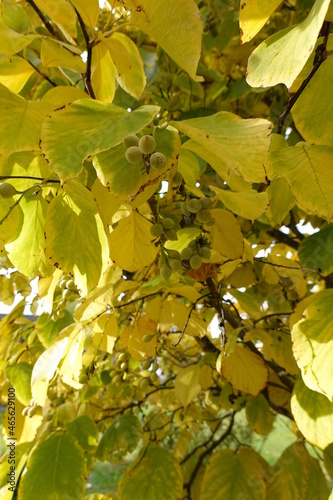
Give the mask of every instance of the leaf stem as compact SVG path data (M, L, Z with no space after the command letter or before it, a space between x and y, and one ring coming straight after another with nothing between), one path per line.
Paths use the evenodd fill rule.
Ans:
M96 99L91 80L91 74L92 54L92 50L94 42L91 42L84 22L81 16L75 7L76 16L77 15L80 26L82 30L83 36L85 40L87 52L87 61L85 77L85 84L86 90L88 94L91 98Z

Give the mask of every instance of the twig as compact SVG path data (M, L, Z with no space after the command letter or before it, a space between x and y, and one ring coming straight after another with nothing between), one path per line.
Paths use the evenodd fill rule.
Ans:
M85 40L87 52L87 61L85 77L85 86L88 94L91 98L96 99L94 91L92 86L91 79L91 74L92 54L93 42L90 42L89 36L87 31L83 20L76 8L75 9L76 15L77 15L82 32Z
M315 52L315 54L313 66L310 72L294 95L290 99L288 105L279 117L277 133L281 134L283 126L287 116L298 99L313 77L319 68L321 64L325 61L327 57L326 50L328 38L330 30L330 22L324 21L321 31L319 35L324 37L323 43L318 46Z
M185 323L180 336L178 340L173 346L176 347L179 345L182 339L183 338L190 319L191 315L197 304L199 302L206 297L207 297L211 294L209 293L199 297L192 305L189 312Z
M299 242L298 242L294 240L289 236L287 234L283 233L277 229L272 229L266 232L268 234L278 241L287 245L296 250L297 250L299 246Z
M29 65L33 67L36 72L44 79L50 83L53 87L54 87L58 86L46 75L39 70L30 60L23 57L24 56L20 54L16 54L20 57L26 61Z
M272 313L268 314L265 316L253 321L254 326L255 325L259 322L261 321L265 321L270 318L272 317L279 316L288 316L292 314L292 312L279 312L275 313Z
M0 221L0 227L4 222L7 218L8 218L10 214L17 205L18 205L25 194L25 192L23 192L15 203L10 207L8 211L5 215Z
M208 276L206 282L211 294L212 300L211 304L217 312L219 321L218 325L220 329L221 333L221 343L223 352L226 356L225 348L226 340L227 340L225 330L225 318L228 322L228 319L223 308L223 305L221 295L221 283L219 286L219 291L218 291L212 278Z
M34 0L27 0L27 1L35 11L42 21L49 32L58 40L63 42L64 40L62 36L58 30L56 30L52 24L46 17L35 3Z

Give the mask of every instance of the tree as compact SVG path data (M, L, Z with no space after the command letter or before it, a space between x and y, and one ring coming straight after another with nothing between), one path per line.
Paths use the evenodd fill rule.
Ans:
M192 0L112 0L101 8L97 0L4 0L1 7L0 112L0 175L1 263L7 274L0 275L0 299L11 305L17 292L24 298L1 322L1 402L7 405L2 433L9 447L0 464L1 498L47 499L116 498L115 492L89 494L85 483L97 460L127 465L116 489L119 500L314 498L329 498L328 477L333 478L333 382L331 329L333 322L333 172L331 26L333 10L329 0L276 1ZM268 463L254 444L236 433L245 412L248 434L269 436L279 415L293 424L294 438L274 465ZM30 307L35 313L39 303L44 312L33 322L23 314L33 279L38 278L38 292ZM15 452L15 467L10 469L10 457Z

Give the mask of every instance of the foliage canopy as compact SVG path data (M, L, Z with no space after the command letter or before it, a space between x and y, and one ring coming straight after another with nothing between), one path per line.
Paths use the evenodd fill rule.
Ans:
M3 425L4 440L16 434L16 471L18 500L34 500L38 491L44 500L65 499L174 500L261 499L328 499L333 470L333 234L332 35L333 8L329 0L201 0L111 0L102 7L97 0L2 0L0 16L0 259L4 271L0 278L0 301L11 306L17 293L23 298L0 323L1 402L7 404L8 388L16 389L16 427L13 431L8 404ZM275 464L267 461L253 436L271 436L280 418L295 434ZM89 476L97 461L107 461L124 472L115 490L89 492ZM0 462L0 497L9 500L15 496L7 484L8 452ZM23 314L36 277L39 288L29 307L44 311L32 322Z

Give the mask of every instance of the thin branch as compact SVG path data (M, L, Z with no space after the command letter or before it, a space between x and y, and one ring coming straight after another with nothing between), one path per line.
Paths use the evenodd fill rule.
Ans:
M88 94L91 98L96 99L94 91L92 86L91 79L91 74L92 54L93 42L91 42L83 20L76 8L75 7L75 11L85 40L87 52L87 61L85 77L85 86Z
M43 181L46 183L50 182L53 183L58 183L62 182L58 179L47 179L38 177L28 176L21 176L23 175L17 176L9 175L7 176L0 176L0 180L11 179L23 179L36 180Z
M289 316L293 313L291 312L279 312L275 313L272 313L253 321L254 326L255 325L259 322L261 321L265 321L270 318L272 317L279 316Z
M30 60L23 57L24 56L20 54L16 54L20 57L26 61L41 77L47 81L54 87L58 86L46 75L37 68Z
M50 21L42 12L39 8L35 3L34 0L27 0L27 1L35 11L44 24L48 31L58 40L63 42L64 40L60 32L54 28L54 27Z
M286 234L276 229L272 229L268 231L267 232L267 233L279 242L283 243L297 250L299 246L299 242L296 241Z
M326 60L327 56L326 50L328 38L330 30L330 22L324 21L322 29L319 35L324 37L323 43L318 46L315 52L315 54L313 66L310 72L294 95L290 99L288 105L279 117L277 133L281 134L283 127L286 118L298 99L313 77L323 62Z
M199 297L192 305L189 312L184 326L180 336L178 340L173 346L176 347L179 345L182 339L183 338L189 322L190 320L191 315L197 304L199 302L206 297L207 297L211 294L209 293Z

